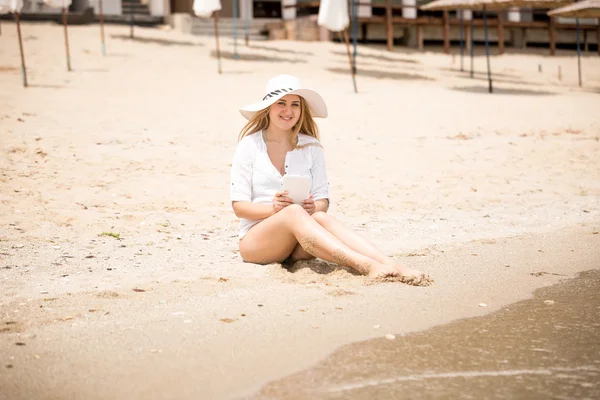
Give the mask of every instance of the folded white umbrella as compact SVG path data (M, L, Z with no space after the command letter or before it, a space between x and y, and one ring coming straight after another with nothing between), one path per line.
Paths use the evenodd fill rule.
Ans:
M218 11L221 10L221 4L220 0L194 0L193 5L193 11L196 16L203 18L209 18L214 15L214 28L216 44L216 52L218 64L218 73L221 74L222 73L221 62L220 50L219 46L218 23Z
M332 32L339 32L345 30L349 25L348 4L346 0L321 0L318 16L318 24L325 27Z
M347 0L322 0L320 4L317 22L318 22L318 25L322 26L333 32L343 32L344 39L346 44L347 51L350 64L350 70L353 82L354 90L357 94L357 89L355 75L355 69L350 51L349 42L347 31L349 24L348 5Z
M22 9L23 5L23 0L0 0L0 14L15 13L20 13Z
M22 38L20 26L20 13L23 7L23 0L0 0L0 14L14 13L17 27L18 38L21 60L21 69L24 87L28 87L27 81L26 68L25 64L25 60L22 42Z
M193 5L193 11L196 16L203 18L209 18L212 16L213 12L221 10L221 4L220 0L194 0Z

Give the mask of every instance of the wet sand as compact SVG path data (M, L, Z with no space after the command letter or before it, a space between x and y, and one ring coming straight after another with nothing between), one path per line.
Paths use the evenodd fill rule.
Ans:
M268 384L252 399L483 399L487 398L554 399L600 399L600 269L583 272L575 279L535 291L534 297L505 307L501 310L485 316L462 320L426 331L388 339L382 338L345 346L311 369Z

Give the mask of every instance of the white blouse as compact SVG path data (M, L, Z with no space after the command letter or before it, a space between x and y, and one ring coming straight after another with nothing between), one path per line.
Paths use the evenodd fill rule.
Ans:
M263 139L262 132L257 132L243 138L238 145L232 161L230 198L231 202L244 201L255 203L271 204L276 193L282 189L283 182L282 175L272 163L267 152L267 146ZM296 175L309 175L312 179L311 193L315 201L322 199L329 199L329 187L323 150L316 138L300 133L298 137L298 147L313 143L318 144L295 149L287 153L285 159L285 173ZM240 218L239 233L240 240L247 233L250 228L262 220L251 220Z

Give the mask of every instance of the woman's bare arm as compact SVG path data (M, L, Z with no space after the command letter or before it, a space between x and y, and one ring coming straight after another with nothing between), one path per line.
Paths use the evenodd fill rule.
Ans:
M315 200L315 212L321 211L323 212L327 212L329 207L329 201L330 200L326 199Z

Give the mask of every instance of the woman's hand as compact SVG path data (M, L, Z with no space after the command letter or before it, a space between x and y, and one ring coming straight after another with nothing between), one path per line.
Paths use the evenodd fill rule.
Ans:
M285 191L281 191L276 193L273 199L273 214L277 213L277 212L293 203L293 200L288 197L287 196L287 192Z
M316 206L311 194L308 199L304 200L303 199L302 206L306 212L310 215L312 215L316 210Z

